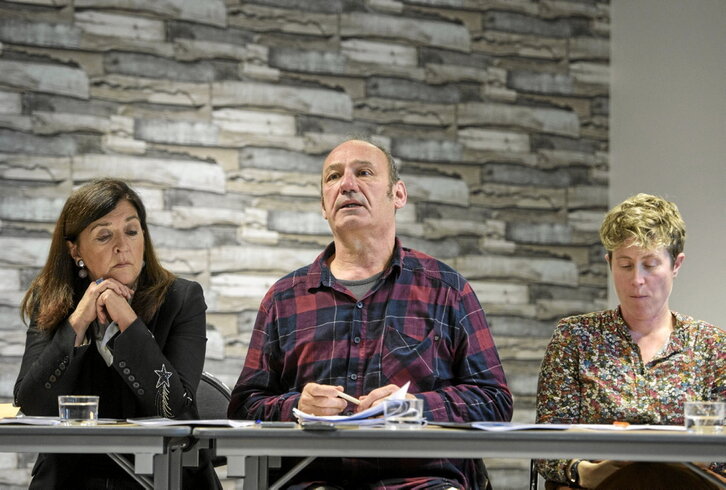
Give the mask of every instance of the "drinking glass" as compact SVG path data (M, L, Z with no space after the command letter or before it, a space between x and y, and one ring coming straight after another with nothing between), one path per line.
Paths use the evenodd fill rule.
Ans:
M81 425L83 426L96 425L98 418L98 411L99 397L87 395L63 395L58 397L59 416L60 420L63 425Z
M390 400L384 400L384 413L385 427L388 429L415 429L424 426L426 421L423 417L423 400L419 399L412 399Z
M689 432L708 434L719 433L723 432L724 418L726 415L726 402L708 401L689 401L684 403L684 414L685 426Z

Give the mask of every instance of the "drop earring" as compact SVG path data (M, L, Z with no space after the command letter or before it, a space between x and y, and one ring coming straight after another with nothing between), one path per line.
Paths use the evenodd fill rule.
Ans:
M88 275L88 273L85 268L85 264L83 260L79 259L77 263L78 268L79 266L78 274L79 278L85 279Z

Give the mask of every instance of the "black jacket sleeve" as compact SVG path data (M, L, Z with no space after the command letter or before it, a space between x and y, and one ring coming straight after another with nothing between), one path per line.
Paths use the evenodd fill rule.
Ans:
M27 415L57 415L57 395L82 394L76 391L76 380L82 367L90 345L74 347L76 334L66 319L52 332L40 330L33 320L26 333L26 345L18 377L14 389L14 405L21 407L21 411Z
M115 339L113 366L136 396L146 414L174 418L193 418L197 415L190 411L203 368L206 348L206 307L201 286L195 282L177 279L171 287L166 301L148 328L139 318Z

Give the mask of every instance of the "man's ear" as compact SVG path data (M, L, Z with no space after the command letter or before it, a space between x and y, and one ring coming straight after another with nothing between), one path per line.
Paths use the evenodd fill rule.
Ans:
M604 255L604 258L606 262L607 263L609 268L613 267L610 261L610 254L606 252Z
M400 209L406 205L407 201L407 190L405 184L402 180L400 180L394 184L393 189L393 196L394 206L396 209Z
M326 214L324 199L321 198L321 212L322 216L325 220L329 219L327 217L327 212Z

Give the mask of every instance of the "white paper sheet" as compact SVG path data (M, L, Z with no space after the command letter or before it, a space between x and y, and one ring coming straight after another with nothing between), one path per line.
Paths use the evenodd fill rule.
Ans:
M300 423L310 421L331 422L337 424L374 425L383 423L383 402L373 406L366 410L347 416L342 415L322 416L318 416L306 413L293 407L293 413L298 419ZM411 382L407 382L395 392L388 397L388 399L399 400L405 398Z
M160 417L154 417L152 418L131 418L126 420L128 423L145 426L172 426L176 425L189 426L220 426L237 428L238 427L246 427L255 425L255 421L247 420L215 419L189 420L172 419Z
M527 430L567 430L571 429L617 431L647 430L664 431L686 431L685 427L678 425L657 425L635 424L624 425L616 424L534 424L499 422L474 422L470 424L474 428L487 431L504 431Z
M639 424L618 425L614 424L575 424L571 428L582 429L597 430L620 431L644 430L661 431L686 431L685 426L679 425L661 425Z
M44 416L29 416L21 415L23 416L11 417L5 417L0 420L0 424L38 425L47 426L61 425L60 417ZM109 425L116 424L121 420L117 419L105 418L96 419L96 425ZM79 424L72 424L73 427L82 426Z
M34 425L41 425L46 426L59 425L60 421L58 417L40 416L20 416L16 417L5 417L0 420L0 424L11 424Z
M499 432L504 431L527 430L564 430L572 428L572 425L568 424L527 424L503 422L474 422L470 425L474 428L482 430Z

